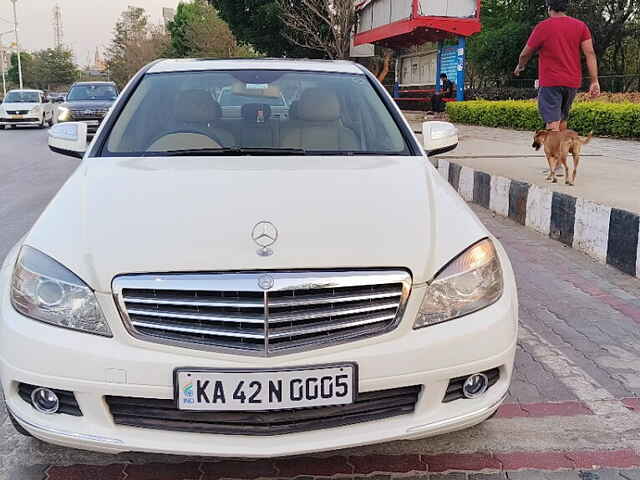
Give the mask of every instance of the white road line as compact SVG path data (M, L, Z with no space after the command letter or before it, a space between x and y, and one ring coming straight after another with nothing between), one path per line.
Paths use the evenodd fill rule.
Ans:
M526 345L529 352L550 371L585 404L597 415L629 413L628 409L608 391L600 386L590 375L566 357L554 346L528 327L521 325L519 332L519 340Z

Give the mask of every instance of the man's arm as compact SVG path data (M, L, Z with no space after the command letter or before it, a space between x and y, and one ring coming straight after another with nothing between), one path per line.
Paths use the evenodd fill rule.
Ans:
M447 89L447 97L449 98L453 98L454 94L454 84L453 82L449 80L448 82Z
M533 55L535 51L527 45L523 49L519 57L519 62L517 66L514 71L514 76L519 76L521 72L525 70L527 64Z
M586 58L586 61L591 81L589 92L590 96L596 96L600 95L600 88L598 78L598 73L597 58L594 50L592 38L581 42L581 47L584 54Z

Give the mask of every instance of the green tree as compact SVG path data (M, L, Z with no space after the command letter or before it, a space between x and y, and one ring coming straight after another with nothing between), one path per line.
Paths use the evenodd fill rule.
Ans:
M34 69L34 58L29 52L22 52L20 56L22 69L23 85L27 88L34 85L35 80ZM10 60L10 67L7 73L8 80L15 85L19 85L19 81L18 58L16 53L12 53Z
M533 2L526 0L483 0L481 14L482 24L482 32L469 38L467 46L468 67L471 79L479 86L495 85L499 86L513 78L512 73L522 49L529 35L536 24L547 16L544 2ZM520 77L524 78L535 78L537 74L537 62L529 62L527 69Z
M344 59L350 56L351 36L356 24L356 14L354 0L279 0L279 4L282 15L282 19L287 28L283 33L284 37L294 44L300 47L314 50L329 59Z
M509 78L523 46L535 25L547 17L546 8L543 1L517 0L483 0L481 16L483 25L483 31L469 40L468 47L468 64L473 77L479 77L490 83L500 84ZM638 19L640 15L640 0L570 0L568 14L587 23L591 30L601 72L622 74L627 73L638 73L637 68L634 72L629 71L630 65L638 65L637 58ZM522 78L535 78L537 74L537 62L531 62L526 72L522 74Z
M472 77L481 79L484 87L488 84L499 86L512 78L513 67L517 64L520 52L530 33L529 27L519 22L507 19L502 25L484 27L481 33L472 37L469 41L467 47L468 66L472 71ZM535 78L537 74L537 62L529 62L527 69L520 77L524 78Z
M179 57L220 57L218 58L252 56L253 52L250 48L239 44L225 21L220 18L215 8L204 0L195 0L189 3L180 3L173 21L169 23L168 28L171 34L172 55Z
M60 48L42 50L33 54L33 64L34 80L33 85L38 88L47 90L57 86L67 86L74 82L77 77L78 72L73 59L73 53L70 49Z
M106 52L106 61L111 78L122 88L138 70L148 63L158 58L165 56L169 50L169 37L160 26L150 24L145 9L130 6L129 9L123 12L114 28L113 38Z
M285 37L287 29L283 21L283 15L278 0L208 0L218 11L220 15L229 25L236 38L241 42L255 46L256 50L268 56L277 57L287 56L294 57L318 58L323 56L322 52L315 50L298 46Z

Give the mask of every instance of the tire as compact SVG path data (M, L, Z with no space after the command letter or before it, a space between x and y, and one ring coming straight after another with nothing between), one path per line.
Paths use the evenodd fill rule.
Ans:
M52 127L54 124L54 118L53 113L52 113L50 118L48 122L47 123L49 127Z
M28 437L32 437L31 433L30 433L23 427L17 421L11 413L7 410L9 418L13 426L18 433L24 436Z

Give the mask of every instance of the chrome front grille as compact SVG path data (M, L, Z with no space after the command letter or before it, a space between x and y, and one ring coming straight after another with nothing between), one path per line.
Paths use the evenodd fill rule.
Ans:
M136 337L153 342L166 343L200 349L228 349L256 355L274 355L297 349L310 349L385 333L396 327L401 317L410 291L411 277L407 272L400 270L377 270L371 271L328 272L322 271L256 272L201 274L126 275L114 278L114 293L127 328Z
M74 120L85 120L90 119L97 120L101 119L105 116L109 109L100 108L98 109L71 109L71 113Z

